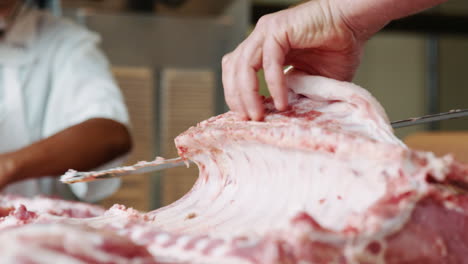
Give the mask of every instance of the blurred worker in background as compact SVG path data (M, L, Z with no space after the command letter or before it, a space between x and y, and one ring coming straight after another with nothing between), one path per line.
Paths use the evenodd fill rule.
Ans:
M288 107L286 82L283 72L283 67L288 65L310 74L323 76L340 80L351 81L359 64L363 48L368 39L391 21L415 13L444 2L448 0L313 0L292 8L262 17L249 37L238 46L234 51L223 58L223 82L226 100L231 110L238 112L246 119L261 120L265 114L258 91L257 71L263 67L267 85L277 110L284 110Z
M42 194L63 196L71 190L79 198L86 201L96 201L113 193L119 186L119 180L115 179L89 183L82 183L69 186L59 183L57 177L68 169L89 170L111 162L115 162L131 148L131 137L127 128L128 116L121 93L113 79L106 59L98 48L99 37L83 28L68 21L53 16L36 8L34 1L18 0L1 0L0 6L0 183L3 193L31 196Z

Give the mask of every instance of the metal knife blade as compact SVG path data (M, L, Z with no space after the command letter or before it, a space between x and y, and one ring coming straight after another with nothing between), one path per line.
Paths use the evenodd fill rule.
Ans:
M143 161L130 166L120 167L100 171L80 172L74 170L70 170L62 176L61 175L60 181L68 184L79 182L85 182L108 178L119 177L135 174L141 174L177 167L186 165L188 167L191 162L183 159L179 157L179 158L157 160L149 162ZM401 120L392 122L391 124L393 128L397 128L444 120L458 118L468 116L468 109L457 109L446 112Z
M73 170L68 170L65 174L61 176L60 181L68 184L80 182L85 182L109 178L119 177L136 174L141 174L182 166L186 166L188 167L191 162L180 158L174 158L172 159L157 160L149 162L143 161L130 166L119 167L100 171L80 172Z
M392 127L394 128L398 128L410 126L427 123L445 120L464 117L468 115L468 109L455 109L457 110L452 110L448 112L444 112L435 114L412 118L391 122Z

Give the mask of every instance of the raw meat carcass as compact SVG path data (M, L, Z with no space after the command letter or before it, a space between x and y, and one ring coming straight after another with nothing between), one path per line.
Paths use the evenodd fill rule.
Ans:
M95 230L85 227L69 226L57 224L49 225L32 224L19 228L7 229L0 233L0 263L60 263L87 264L91 263L98 264L153 264L157 263L145 247L137 245L126 238L121 237L106 231Z
M61 199L48 197L43 197L39 196L32 198L27 198L18 196L10 195L4 195L0 197L0 208L6 209L9 208L17 208L21 206L27 204L29 210L38 214L44 213L61 216L71 217L76 218L85 218L99 216L103 214L106 210L104 208L94 205L70 201L66 201Z
M466 182L466 167L456 162L449 156L438 158L431 153L410 150L394 136L384 111L378 102L365 90L349 83L295 73L288 77L288 86L294 91L289 95L290 111L276 112L271 101L266 99L267 116L264 122L245 122L232 112L209 119L190 129L175 139L180 155L196 162L200 170L199 180L189 194L168 207L149 213L156 216L158 227L171 232L226 238L246 237L263 245L269 241L277 246L277 253L271 252L268 261L308 261L312 263L461 263L468 252L467 197L456 190ZM450 229L438 227L444 218L453 224ZM423 239L420 247L408 249L410 244ZM259 259L256 263L267 263Z
M289 111L277 112L270 99L265 99L267 114L264 122L243 121L234 113L230 112L207 120L181 134L176 140L180 156L195 162L200 170L199 178L190 192L173 204L145 214L117 204L101 215L82 219L29 210L28 205L8 211L3 222L14 223L18 219L25 225L17 230L28 228L28 224L64 227L89 228L113 233L147 249L156 261L164 263L309 263L317 264L334 263L467 263L465 257L468 253L468 196L465 192L468 181L468 168L447 156L438 158L431 153L411 150L395 137L385 113L379 103L364 89L349 83L294 72L287 75L290 107ZM12 225L5 225L3 240L7 240Z
M99 216L103 215L106 211L104 208L94 205L78 202L61 200L63 199L37 196L33 198L28 198L11 195L0 195L0 229L28 224L36 221L38 217L43 215L50 216L54 216L67 217L79 219Z

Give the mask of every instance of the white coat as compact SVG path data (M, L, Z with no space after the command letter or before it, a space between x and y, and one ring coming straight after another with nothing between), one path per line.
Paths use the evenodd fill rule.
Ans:
M64 129L92 118L108 118L128 125L128 115L120 91L116 85L109 70L108 62L98 48L99 37L83 28L68 21L37 10L30 10L21 14L0 44L0 153L13 151L50 136ZM81 183L68 186L60 183L57 178L47 177L46 178L27 180L9 185L3 192L32 197L39 194L60 196L70 199L70 189L80 200L95 201L104 198L116 191L121 181L115 179L86 183ZM118 162L107 165L115 166Z

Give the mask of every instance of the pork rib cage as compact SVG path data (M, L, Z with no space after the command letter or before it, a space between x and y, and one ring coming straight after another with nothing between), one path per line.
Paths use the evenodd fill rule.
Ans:
M70 237L65 230L84 230L84 241L115 236L117 249L125 242L136 252L122 256L104 247L87 248L111 253L99 255L104 259L120 261L129 256L137 263L366 263L465 263L468 250L468 197L465 193L468 171L466 166L455 161L449 156L439 158L430 153L410 150L394 136L385 113L379 103L365 90L352 84L295 72L287 76L291 109L283 112L276 112L270 99L264 100L267 111L265 122L242 121L232 112L211 118L191 128L175 139L181 157L195 161L200 171L199 178L190 192L173 204L145 214L117 205L98 216L96 207L83 214L50 213L36 205L30 208L26 199L22 204L4 202L0 244L10 243L8 238L27 234L32 247L52 258L51 245L39 240L48 233L40 230L62 230L60 236L54 236L57 241L69 241ZM56 251L77 261L84 261L71 252L59 247ZM25 251L10 251L21 256ZM79 204L80 208L86 212L85 205ZM47 263L42 257L37 263ZM150 261L147 257L147 253L153 255Z

